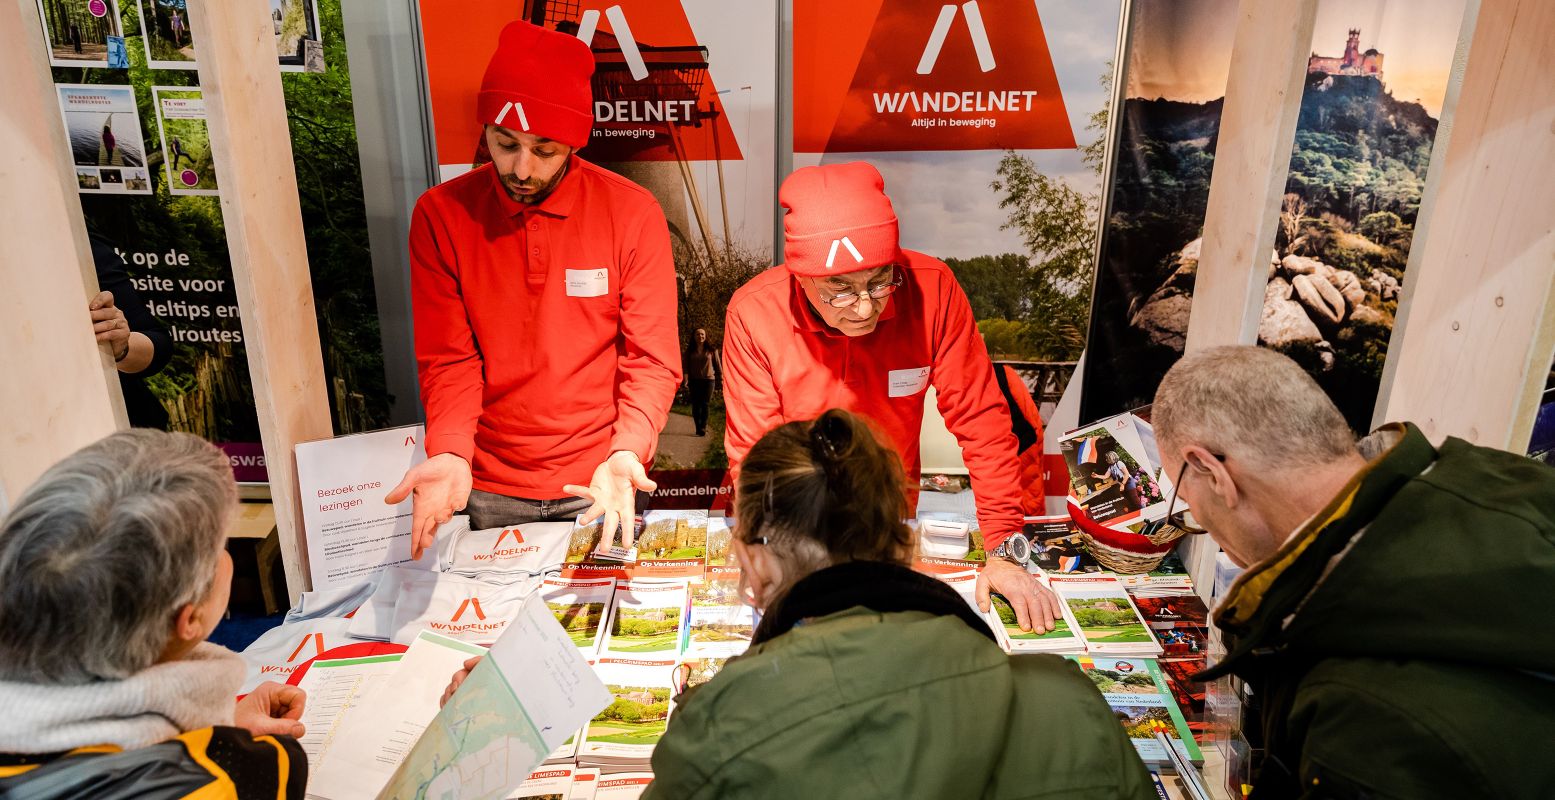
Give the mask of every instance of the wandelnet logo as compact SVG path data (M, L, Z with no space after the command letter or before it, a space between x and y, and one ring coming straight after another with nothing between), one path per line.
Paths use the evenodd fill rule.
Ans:
M531 553L536 552L541 548L537 545L526 545L522 533L516 528L509 527L502 530L489 553L478 553L473 556L475 561L506 559L518 557ZM504 549L503 545L510 537L513 545Z
M826 152L1074 148L1074 139L1036 4L968 0L956 3L931 0L898 0L880 5L864 26L862 13L817 0L795 0L795 84L816 86L813 101L796 110L795 148L803 152ZM837 82L848 82L839 93Z
M849 237L845 236L840 239L833 240L831 244L828 256L825 264L825 268L832 269L840 246L845 247L848 253L852 256L856 263L863 263L863 257L851 241Z
M488 621L478 596L473 596L463 600L447 622L431 622L427 625L432 630L446 634L483 633L501 630L506 625L506 621ZM467 612L474 618L467 622L462 622Z
M495 125L502 126L507 116L510 111L515 111L522 131L527 132L531 130L521 102L508 101L504 106L497 116L494 122Z
M316 632L309 634L305 634L291 653L284 664L270 664L262 665L260 669L261 674L282 673L291 673L301 666L301 662L305 662L323 654L324 650L323 633ZM304 655L305 650L310 642L315 646L311 654Z

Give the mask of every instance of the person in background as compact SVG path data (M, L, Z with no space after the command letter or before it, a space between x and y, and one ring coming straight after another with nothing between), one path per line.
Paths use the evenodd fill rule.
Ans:
M415 342L426 420L426 461L411 469L385 500L392 505L414 492L412 555L418 559L442 523L464 508L476 530L583 515L586 522L604 517L603 536L610 538L619 524L626 545L632 540L636 493L656 488L646 474L680 380L675 273L665 216L649 191L577 157L593 126L593 54L577 37L515 21L504 28L484 76L476 110L493 161L423 193L413 213L410 243Z
M1000 649L983 618L947 585L909 569L916 542L903 520L906 512L901 461L852 413L831 409L812 421L787 422L766 434L747 451L737 485L733 547L743 568L742 587L762 614L749 651L727 663L709 682L684 691L651 760L655 779L644 800L693 797L877 799L979 797L1155 798L1151 780L1126 735L1092 682L1072 662L1051 654L1009 656Z
M226 455L194 435L138 429L113 434L76 452L44 473L0 523L0 714L0 796L48 800L85 797L204 798L304 798L306 757L297 741L305 698L298 688L269 682L233 703L247 669L240 656L205 641L225 613L233 567L225 548L225 530L236 509L236 489Z
M728 306L724 346L727 424L724 445L735 479L749 449L766 431L786 422L814 418L831 406L854 411L879 425L904 462L907 480L916 488L920 478L919 445L927 387L935 386L939 411L960 445L970 475L988 562L979 577L977 594L986 611L990 589L1009 599L1022 629L1048 631L1060 614L1058 600L1017 562L1002 556L1001 546L1023 526L1019 461L1010 415L966 296L947 266L935 258L899 248L898 223L878 170L865 162L799 168L783 182L779 195L784 215L786 265L761 274L736 291ZM906 512L916 514L915 489Z
M173 357L173 343L167 328L153 316L134 288L131 279L111 244L93 235L90 242L100 292L88 304L97 341L108 345L114 358L130 424L135 427L165 429L170 421L166 409L150 390L145 380L161 371Z
M697 436L705 436L711 399L715 390L722 390L722 364L718 348L709 342L706 330L698 328L694 333L692 345L683 353L683 366Z
M1437 448L1413 423L1389 424L1358 443L1342 415L1314 380L1289 358L1264 348L1215 347L1186 355L1165 374L1153 401L1152 419L1164 466L1192 513L1190 521L1173 498L1169 518L1192 531L1200 523L1243 572L1217 606L1213 621L1225 634L1227 654L1199 680L1234 674L1250 685L1259 709L1263 756L1252 781L1255 800L1274 798L1555 798L1555 771L1549 727L1555 716L1555 636L1551 636L1550 609L1555 607L1555 470L1525 457L1448 438Z

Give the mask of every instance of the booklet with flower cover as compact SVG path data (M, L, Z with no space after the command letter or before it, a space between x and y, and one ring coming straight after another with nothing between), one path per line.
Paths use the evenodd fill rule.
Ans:
M1168 735L1181 741L1191 761L1197 764L1202 763L1203 757L1155 659L1139 657L1119 658L1082 655L1065 655L1075 662L1094 683L1116 715L1142 759L1148 763L1169 763L1169 757L1151 729L1151 722L1165 723L1169 730Z

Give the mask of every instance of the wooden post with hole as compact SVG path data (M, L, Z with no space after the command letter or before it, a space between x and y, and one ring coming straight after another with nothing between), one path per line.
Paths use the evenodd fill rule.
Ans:
M232 268L288 587L293 603L309 587L306 547L293 453L295 444L333 436L292 150L272 22L264 0L191 0L189 16L198 50L198 63Z
M77 192L72 153L50 71L47 47L35 0L0 0L0 105L7 121L0 128L0 238L6 247L0 271L0 353L4 354L5 378L0 385L0 511L14 504L45 469L84 445L128 425L111 353L95 341L88 305L99 289Z

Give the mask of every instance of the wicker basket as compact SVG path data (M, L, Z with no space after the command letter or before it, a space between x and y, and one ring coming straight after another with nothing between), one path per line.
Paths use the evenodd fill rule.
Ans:
M1148 536L1115 529L1093 520L1072 496L1068 503L1068 511L1079 530L1083 542L1092 556L1101 566L1120 574L1141 574L1155 569L1174 548L1177 542L1186 532L1172 525L1162 526L1154 535Z

